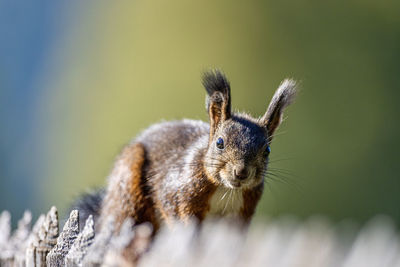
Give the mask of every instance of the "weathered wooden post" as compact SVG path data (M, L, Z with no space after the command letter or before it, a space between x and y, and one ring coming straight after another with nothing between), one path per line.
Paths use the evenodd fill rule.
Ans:
M86 221L84 228L79 234L72 245L70 250L65 257L65 266L69 267L78 266L82 266L82 261L87 252L89 248L92 244L95 236L94 227L94 222L91 214Z
M73 210L70 214L69 218L64 225L63 230L57 239L57 243L52 249L47 256L46 262L48 267L57 267L64 266L65 258L69 251L72 245L76 239L79 233L79 215L78 210Z
M35 236L29 246L26 253L26 265L29 267L35 267L33 266L42 267L46 267L46 256L57 242L58 232L59 234L58 217L58 213L56 208L52 207L46 216L36 235Z
M28 236L29 236L32 217L31 213L29 211L25 211L23 216L18 222L18 227L12 235L8 242L8 246L4 249L2 249L0 258L2 258L0 266L12 266L21 267L25 266L25 252L27 245Z
M36 249L35 249L38 242L38 235L37 235L42 224L44 223L45 219L45 215L41 214L38 218L32 229L32 230L28 237L27 242L27 248L25 254L25 265L28 267L34 267L36 262L35 257L36 253Z
M100 232L96 235L92 245L90 246L86 256L84 257L82 265L84 266L93 267L101 266L105 254L109 248L109 244L114 232L115 226L115 219L111 216L106 219Z
M7 211L3 211L0 216L0 266L12 266L13 258L12 260L12 255L8 248L9 240L11 229L11 223L10 225L11 218L10 213Z

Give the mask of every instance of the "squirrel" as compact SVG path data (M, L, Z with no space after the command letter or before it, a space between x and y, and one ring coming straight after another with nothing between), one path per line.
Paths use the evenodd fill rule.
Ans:
M126 218L131 217L137 223L150 222L156 232L162 224L170 224L175 221L187 221L193 218L200 222L209 217L227 216L236 218L245 224L249 223L263 192L264 179L268 166L269 155L271 151L270 146L275 131L281 122L284 109L293 101L296 93L296 82L290 79L284 80L274 94L266 112L261 118L255 118L245 113L232 112L230 83L221 70L211 70L203 73L202 82L207 92L206 107L209 117L209 123L201 121L184 119L179 121L164 122L152 125L126 146L116 160L114 167L108 178L108 187L94 194L88 194L78 202L77 207L82 213L83 218L91 213L97 219L100 226L107 216L114 216L117 230Z

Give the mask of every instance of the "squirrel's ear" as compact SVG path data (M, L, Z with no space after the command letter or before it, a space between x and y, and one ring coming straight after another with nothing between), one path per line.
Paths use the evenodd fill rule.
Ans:
M231 116L231 104L230 87L230 83L222 72L218 70L211 70L203 74L202 81L203 85L207 92L206 102L206 106L210 119L210 134L213 135L213 134L220 123L230 118Z
M289 79L285 79L280 85L276 91L272 99L266 112L262 118L261 117L261 122L264 127L266 127L269 138L271 140L275 131L280 124L282 119L283 112L286 107L293 102L296 94L296 81Z

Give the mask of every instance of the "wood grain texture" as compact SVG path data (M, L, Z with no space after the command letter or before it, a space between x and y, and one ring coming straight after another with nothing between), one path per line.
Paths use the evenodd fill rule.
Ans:
M83 229L78 235L71 247L71 248L65 258L65 266L73 267L74 266L82 266L82 261L87 252L89 248L92 244L94 239L95 233L93 217L90 215L86 221Z
M57 239L57 243L52 249L47 256L46 263L47 261L47 266L53 266L55 267L64 265L64 261L65 257L68 253L73 243L77 237L79 233L79 215L77 210L73 210L63 228L63 230L60 235Z
M206 220L199 229L195 222L177 223L168 227L161 227L153 241L151 224L135 225L132 219L125 220L117 232L113 217L109 217L105 224L104 230L96 235L92 216L88 218L82 231L78 230L79 213L72 212L59 237L57 209L53 208L44 216L40 216L30 231L31 215L27 212L20 221L16 230L11 232L9 212L0 214L0 232L2 236L1 266L111 266L124 266L128 267L139 266L195 266L216 266L221 267L260 266L288 267L292 266L307 267L342 267L363 266L374 267L389 266L400 267L400 240L395 224L385 216L373 219L360 230L354 228L334 225L321 218L315 217L303 222L285 218L273 220L266 224L255 224L246 231L231 221L217 220ZM20 255L25 255L24 261L17 260ZM48 262L42 260L46 252Z

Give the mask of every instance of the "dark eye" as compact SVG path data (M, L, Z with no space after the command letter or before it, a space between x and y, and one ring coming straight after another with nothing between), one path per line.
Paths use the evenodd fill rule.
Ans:
M271 150L270 146L268 145L265 150L265 154L268 156L270 154Z
M219 137L216 142L216 146L217 148L222 150L223 148L224 150L224 141L222 137Z

